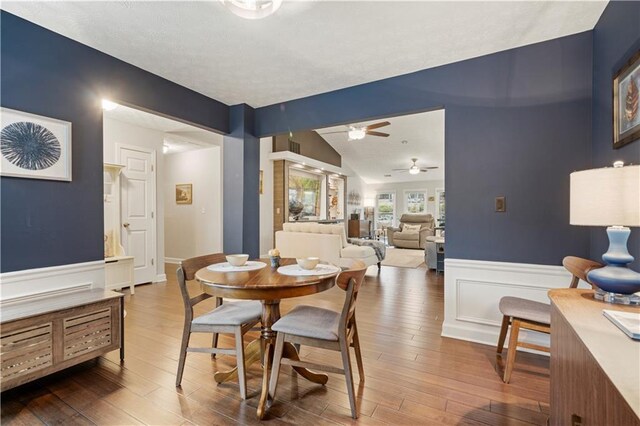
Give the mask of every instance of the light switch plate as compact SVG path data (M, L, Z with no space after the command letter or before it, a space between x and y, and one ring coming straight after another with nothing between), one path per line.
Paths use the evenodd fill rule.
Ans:
M498 212L506 212L506 197L502 196L500 196L495 198L495 211Z

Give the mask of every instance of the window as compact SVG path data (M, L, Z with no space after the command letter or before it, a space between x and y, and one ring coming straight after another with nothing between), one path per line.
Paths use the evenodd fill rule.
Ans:
M445 189L436 189L436 218L439 222L438 226L444 226L445 218Z
M404 191L405 199L405 211L408 213L426 213L426 207L427 195L426 191L407 190L409 191Z
M379 192L376 197L376 210L375 219L377 227L383 226L385 227L389 226L393 226L395 222L395 212L396 208L395 197L395 192Z

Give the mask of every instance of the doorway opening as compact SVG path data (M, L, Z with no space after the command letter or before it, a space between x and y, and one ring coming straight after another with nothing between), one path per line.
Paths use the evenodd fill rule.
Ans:
M165 263L178 263L184 259L204 254L222 251L222 159L223 139L222 135L158 115L121 105L103 111L104 168L105 184L104 195L105 257L107 261L106 288L127 287L126 280L131 279L135 285L139 284L166 281ZM114 265L121 262L120 269Z

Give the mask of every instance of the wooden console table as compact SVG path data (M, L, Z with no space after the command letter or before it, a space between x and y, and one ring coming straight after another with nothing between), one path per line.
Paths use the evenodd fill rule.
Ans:
M602 309L638 312L639 308L608 304L593 299L593 290L557 289L548 292L552 303L551 324L551 412L550 425L593 426L608 425L640 426L640 342L629 338L602 314Z
M123 320L124 306L124 296L120 293L98 289L94 289L40 299L3 304L0 315L1 329L1 391L6 390L120 348L120 359L124 360L124 324Z

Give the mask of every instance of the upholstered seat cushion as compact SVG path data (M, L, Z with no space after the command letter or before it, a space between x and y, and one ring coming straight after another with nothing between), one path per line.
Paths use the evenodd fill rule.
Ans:
M502 297L499 303L499 308L503 315L514 317L527 320L545 324L550 324L550 315L551 309L549 304L534 301L515 297Z
M256 301L239 301L229 302L225 301L222 305L211 311L203 315L197 317L193 319L192 324L197 325L220 325L218 326L228 325L232 326L245 324L261 318L262 307L260 302Z
M408 241L419 240L419 232L403 231L402 232L398 232L394 234L394 240L401 240Z
M334 341L338 341L338 334L340 314L331 310L317 307L302 305L298 305L273 325L272 329L278 332L282 332L299 336Z
M375 255L375 251L372 247L352 245L350 244L343 248L341 251L340 257L345 258L357 258L357 259Z

